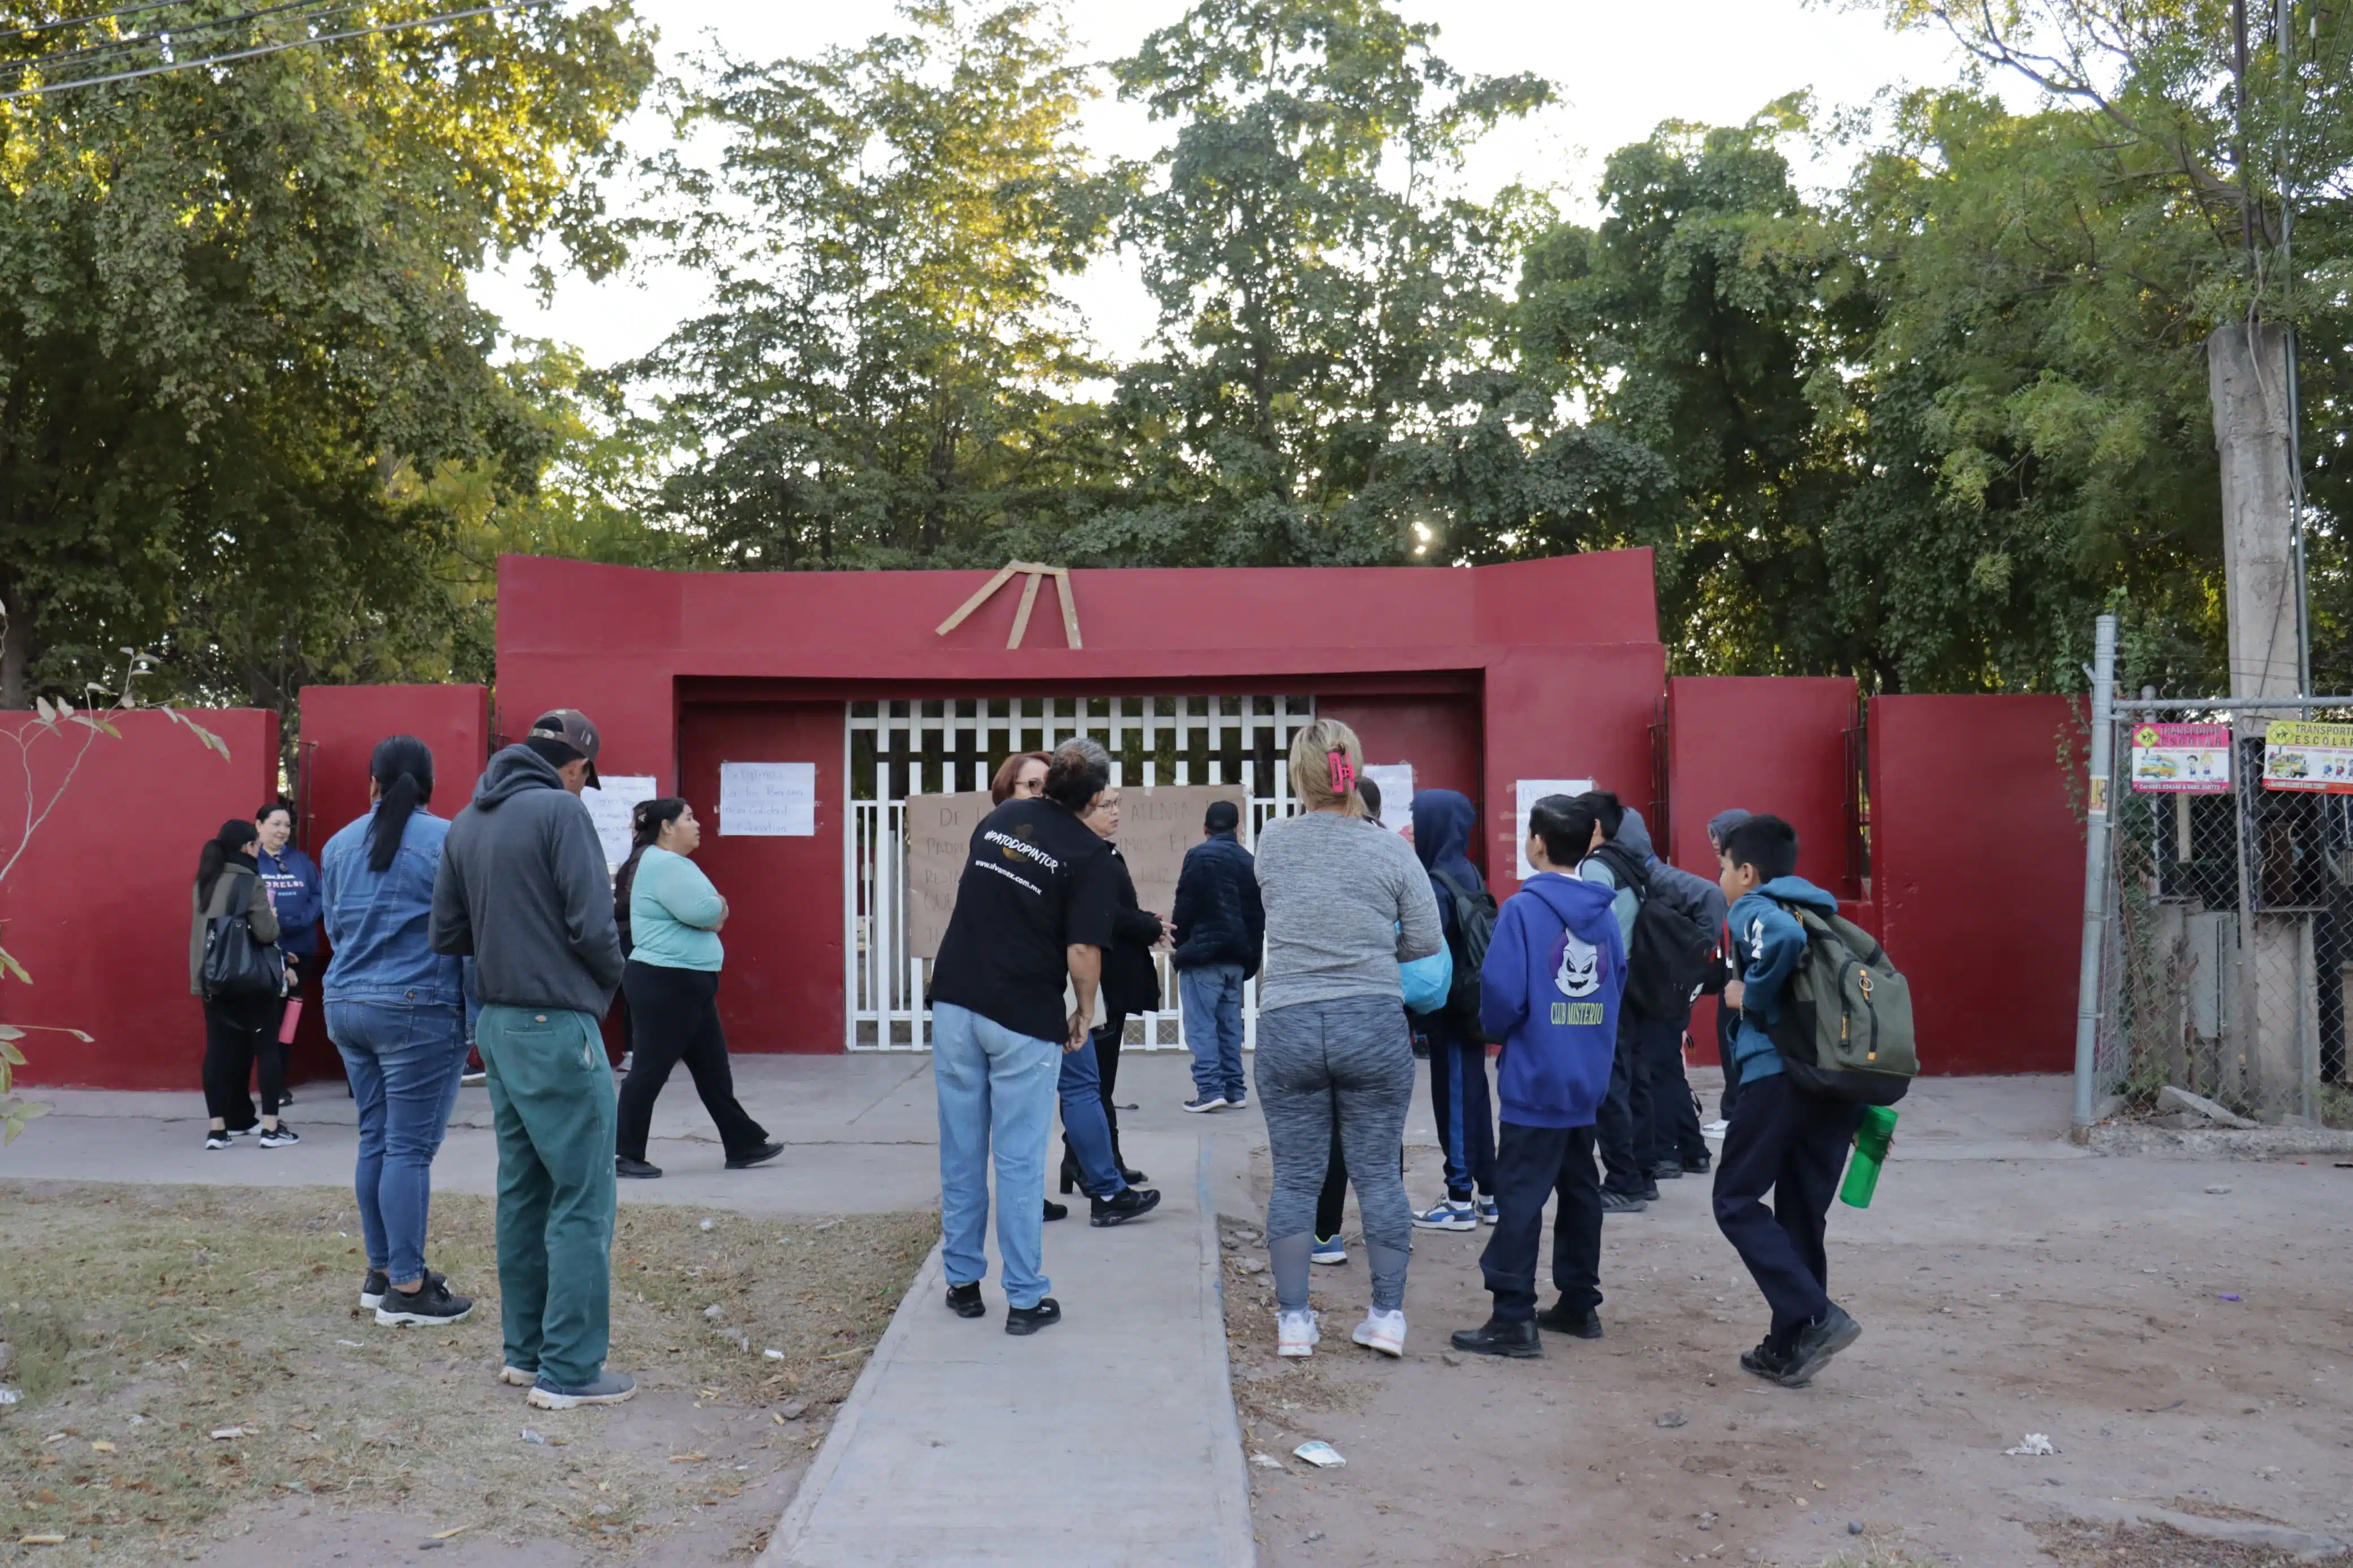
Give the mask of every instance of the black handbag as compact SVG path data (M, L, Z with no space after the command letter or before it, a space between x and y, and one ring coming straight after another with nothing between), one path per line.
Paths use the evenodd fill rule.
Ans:
M201 973L204 993L206 998L235 1001L283 995L285 992L284 955L275 943L262 943L254 934L244 901L232 897L234 911L212 917L208 921Z

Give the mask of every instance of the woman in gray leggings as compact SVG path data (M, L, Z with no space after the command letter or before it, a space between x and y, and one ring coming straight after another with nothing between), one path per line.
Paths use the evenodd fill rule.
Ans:
M1356 784L1362 766L1361 745L1350 727L1327 718L1301 730L1292 744L1288 772L1301 814L1269 825L1259 836L1255 865L1265 907L1266 952L1260 981L1254 1078L1269 1131L1273 1179L1267 1233L1278 1300L1280 1354L1308 1356L1320 1335L1308 1303L1315 1207L1335 1131L1359 1200L1373 1289L1371 1310L1352 1336L1357 1343L1401 1356L1407 1323L1402 1309L1411 1237L1411 1213L1396 1160L1415 1079L1398 965L1438 952L1444 939L1428 879L1403 838L1367 827Z

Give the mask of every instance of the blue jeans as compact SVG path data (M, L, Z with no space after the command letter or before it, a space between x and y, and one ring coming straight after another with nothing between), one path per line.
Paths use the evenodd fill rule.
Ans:
M418 1005L340 1001L326 1006L327 1029L344 1063L357 1110L359 1132L354 1186L369 1267L400 1284L424 1277L431 1167L453 1109L466 1051L462 1008L455 1005Z
M1090 1197L1110 1198L1127 1185L1119 1172L1108 1118L1103 1106L1098 1058L1092 1033L1084 1045L1060 1057L1059 1090L1066 1138L1082 1172L1082 1183Z
M1180 970L1179 984L1186 1036L1194 1058L1193 1076L1198 1098L1219 1097L1239 1104L1247 1095L1241 1060L1243 1032L1241 1011L1243 972L1240 964L1220 963Z
M939 1121L944 1265L950 1284L978 1282L987 1272L984 1246L989 1206L988 1177L992 1158L997 1177L997 1234L1006 1296L1014 1308L1033 1308L1051 1287L1042 1271L1042 1211L1046 1159L1061 1047L1056 1042L1023 1036L967 1009L945 1003L933 1008L934 1066Z

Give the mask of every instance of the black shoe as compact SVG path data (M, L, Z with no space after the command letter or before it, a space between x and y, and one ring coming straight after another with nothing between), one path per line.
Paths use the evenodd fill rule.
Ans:
M1661 1198L1661 1192L1654 1179L1646 1182L1641 1196L1645 1202L1658 1202Z
M1050 1222L1059 1221L1067 1217L1069 1212L1067 1206L1049 1199L1043 1202L1042 1222Z
M384 1296L391 1288L387 1273L383 1270L369 1270L365 1276L359 1297L359 1305L364 1310L372 1310L380 1305ZM446 1285L446 1276L427 1269L425 1278L427 1287Z
M1600 1205L1604 1214L1632 1214L1645 1212L1649 1203L1644 1197L1605 1188L1601 1194Z
M743 1155L727 1159L724 1166L728 1169L746 1169L759 1165L776 1158L784 1152L784 1145L778 1142L767 1142Z
M1145 1173L1141 1171L1121 1166L1121 1174L1124 1181L1131 1187L1139 1186L1148 1179Z
M1854 1342L1861 1335L1862 1327L1843 1310L1833 1304L1823 1317L1802 1329L1788 1358L1787 1367L1778 1380L1786 1387L1803 1387L1833 1356Z
M1682 1168L1685 1173L1693 1174L1707 1173L1712 1167L1712 1159L1709 1153L1704 1151L1696 1155L1686 1157L1681 1162Z
M946 1303L949 1309L961 1318L975 1319L985 1316L987 1309L977 1281L949 1285L946 1291Z
M281 1121L275 1128L265 1129L261 1131L257 1140L259 1146L265 1149L272 1149L298 1145L301 1138L289 1124Z
M1515 1359L1539 1358L1543 1353L1540 1336L1535 1320L1507 1320L1493 1317L1479 1328L1454 1331L1450 1340L1455 1349L1470 1353Z
M1543 1330L1565 1333L1583 1340L1599 1340L1604 1336L1603 1327L1596 1310L1572 1311L1564 1301L1537 1314L1535 1321Z
M1146 1214L1157 1206L1161 1196L1156 1190L1125 1186L1118 1193L1107 1198L1097 1197L1091 1200L1091 1224L1095 1226L1116 1226Z
M1006 1333L1025 1337L1060 1321L1061 1313L1058 1301L1047 1296L1031 1308L1008 1308L1006 1324Z
M1679 1162L1667 1161L1655 1164L1650 1173L1652 1187L1659 1181L1681 1179L1684 1173L1683 1168Z
M224 1130L214 1130L207 1132L204 1146L206 1151L220 1151L233 1148L233 1134Z
M616 1174L621 1177L639 1179L653 1179L662 1177L662 1169L643 1160L616 1154Z
M291 1105L295 1102L293 1094L290 1091L283 1091L280 1095L280 1105L281 1109Z
M1789 1356L1773 1346L1769 1337L1749 1351L1742 1352L1739 1359L1742 1369L1768 1381L1779 1382L1789 1366Z
M1060 1167L1059 1179L1059 1193L1063 1195L1069 1195L1081 1184L1082 1175L1075 1160L1066 1155Z
M388 1289L375 1310L375 1321L382 1326L421 1326L461 1322L471 1311L471 1300L449 1292L445 1284L430 1279L414 1294Z

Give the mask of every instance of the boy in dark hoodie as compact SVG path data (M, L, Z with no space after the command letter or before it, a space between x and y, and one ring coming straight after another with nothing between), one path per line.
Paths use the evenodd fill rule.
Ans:
M1427 1040L1434 1116L1442 1152L1447 1193L1433 1207L1414 1215L1416 1227L1456 1231L1474 1230L1482 1219L1494 1224L1494 1132L1485 1042L1475 1017L1455 1016L1444 1008L1434 1014L1410 1016L1413 1034ZM1448 946L1460 974L1464 964L1461 931L1455 911L1456 895L1477 896L1485 892L1483 879L1466 854L1479 813L1468 796L1453 790L1417 790L1410 805L1415 850L1430 878Z
M1542 1355L1538 1326L1586 1339L1601 1338L1598 1279L1603 1210L1595 1163L1595 1115L1609 1083L1625 973L1625 947L1612 908L1613 890L1573 874L1595 833L1592 807L1565 795L1544 796L1531 810L1526 854L1537 872L1502 907L1482 973L1481 1023L1487 1035L1504 1040L1498 1081L1503 1106L1501 1138L1495 1160L1496 1227L1481 1262L1494 1307L1486 1324L1452 1334L1454 1348L1472 1353L1522 1358ZM1538 1314L1535 1275L1545 1202L1557 1192L1553 1271L1560 1300Z
M1742 964L1741 977L1726 985L1723 1001L1741 1016L1725 1076L1738 1084L1713 1190L1718 1226L1740 1256L1771 1308L1771 1326L1762 1343L1740 1357L1743 1369L1787 1386L1800 1386L1862 1333L1861 1325L1827 1296L1826 1220L1847 1150L1860 1126L1862 1106L1803 1094L1790 1085L1769 1032L1780 1020L1790 978L1804 961L1809 941L1787 906L1802 905L1827 917L1836 913L1835 897L1796 876L1798 837L1786 820L1760 814L1731 827L1719 852L1720 888L1730 903L1728 925ZM1769 1212L1762 1200L1769 1188L1775 1196Z

